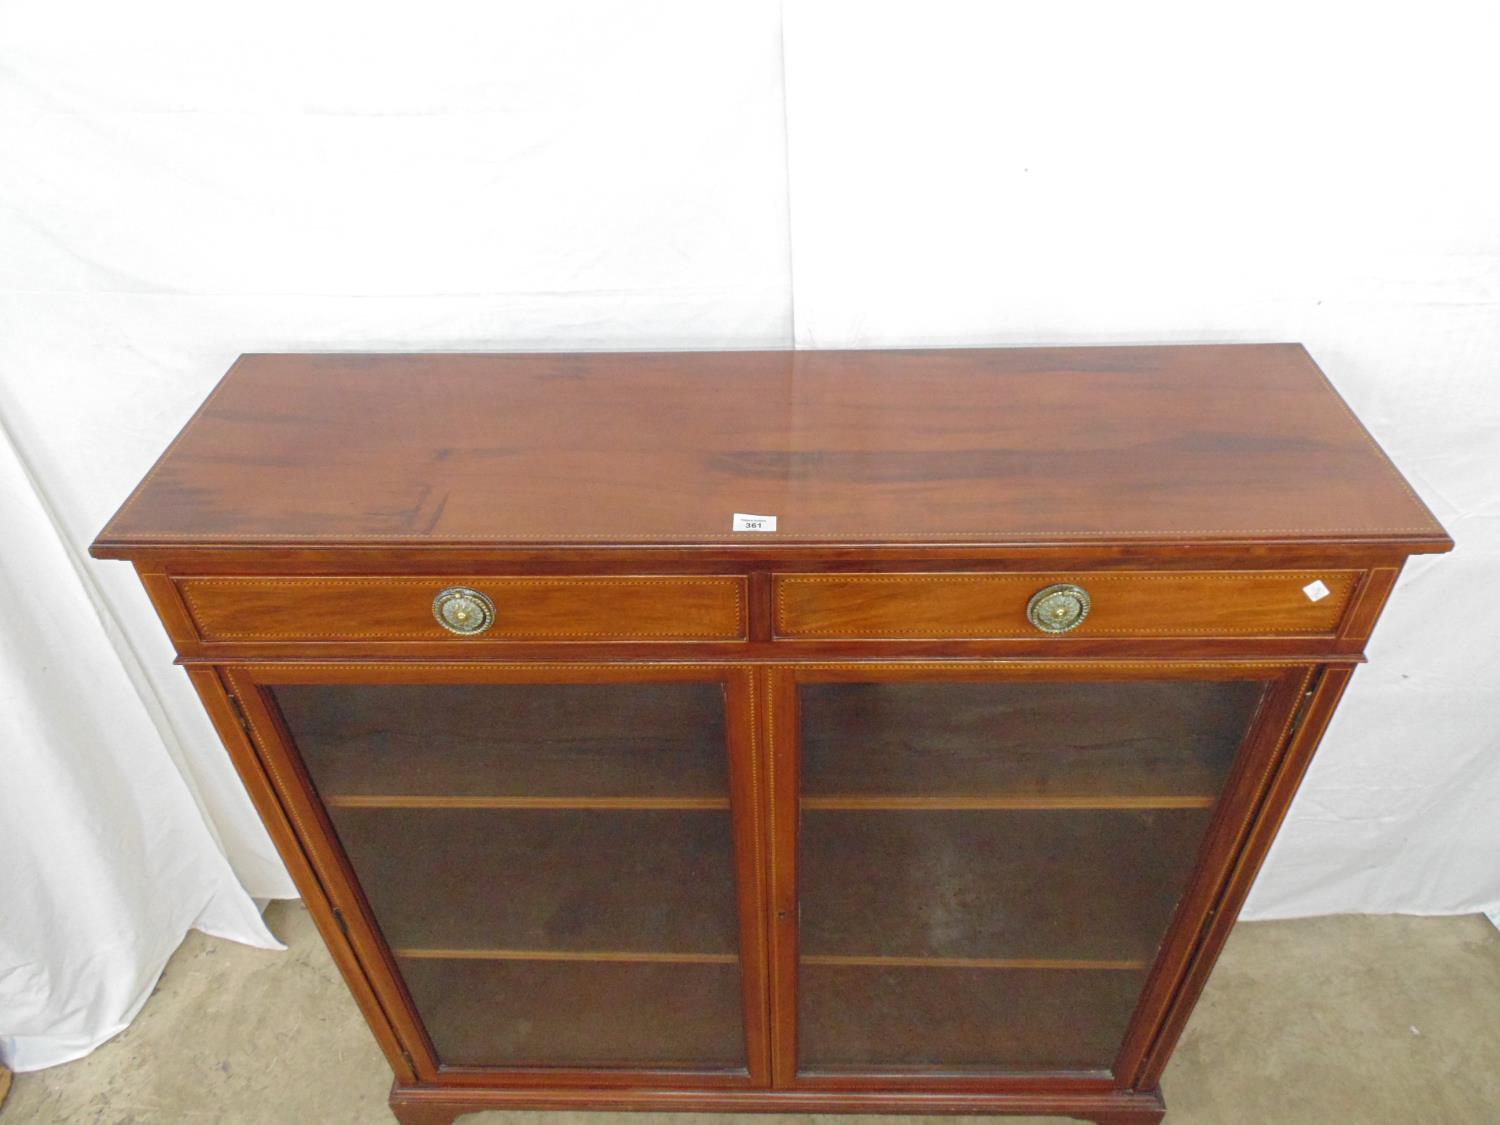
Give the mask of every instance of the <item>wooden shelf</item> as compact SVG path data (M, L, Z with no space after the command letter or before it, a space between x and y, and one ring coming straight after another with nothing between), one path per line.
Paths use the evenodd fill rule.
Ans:
M740 958L735 954L597 950L593 951L532 950L482 948L400 948L392 951L398 958L416 960L578 961L676 964L735 964ZM1148 967L1145 961L1065 960L842 955L810 955L799 958L805 965L1065 971L1138 971Z
M1207 809L1216 804L1216 796L1173 796L1151 795L1122 797L1057 795L1041 797L1014 796L892 797L837 796L803 798L799 804L803 810L900 811L960 810ZM729 810L729 798L703 797L479 797L404 795L331 795L324 799L329 808L388 809L579 809L616 810Z
M998 814L982 810L803 810L799 842L801 902L800 946L805 958L854 955L922 959L982 959L1142 963L1152 961L1193 864L1211 812L1203 807L1186 809L1016 810Z
M717 682L594 684L280 684L271 689L316 787L325 799L344 800L354 797L589 797L593 798L726 796L728 792L724 693Z
M398 958L421 960L490 960L513 961L582 961L673 964L736 964L739 960L738 954L704 953L679 953L636 951L587 951L495 949L491 948L437 949L408 948L392 950Z
M388 943L394 948L446 950L491 949L736 954L739 942L730 818L727 810L411 808L406 809L333 807L329 811L342 845L361 876L365 894Z
M798 688L802 739L802 787L805 798L1002 796L1016 798L1198 798L1218 792L1264 688L1255 681L1027 682L916 682L806 683Z
M547 797L515 797L395 795L373 795L333 795L325 797L325 805L331 808L386 809L510 809L649 810L729 810L730 804L728 797L587 797L569 796Z
M1215 796L1163 795L1120 796L1060 795L1052 796L997 795L993 796L848 796L804 797L799 804L803 810L826 811L873 811L1011 810L1152 809L1209 809L1218 801Z
M800 963L805 965L886 968L934 968L1063 971L1139 971L1147 968L1147 962L1140 960L1110 961L1096 960L1018 959L986 958L874 956L864 955L814 955L800 956Z

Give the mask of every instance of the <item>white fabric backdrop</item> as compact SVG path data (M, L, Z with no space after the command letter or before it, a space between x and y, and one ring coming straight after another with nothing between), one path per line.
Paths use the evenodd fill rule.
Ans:
M276 2L241 10L161 0L128 6L16 0L0 7L0 492L4 528L0 610L0 1055L22 1070L74 1058L127 1022L187 927L269 945L250 900L294 893L127 566L86 560L85 544L239 351L302 349L595 349L1302 339L1460 541L1456 555L1412 565L1252 898L1247 917L1354 911L1458 912L1500 905L1500 686L1488 672L1500 652L1500 601L1483 596L1500 556L1495 447L1500 421L1500 165L1488 135L1500 77L1486 56L1497 29L1487 5L1441 4L1346 22L1302 5L1229 13L1192 4L1062 5L775 3L476 3L429 10Z
M1265 918L1352 911L1471 912L1500 902L1500 599L1490 595L1500 574L1500 147L1491 139L1500 98L1500 6L1441 2L1422 6L1317 4L881 5L842 3L788 6L786 28L796 330L799 346L1270 340L1302 340L1456 539L1454 554L1411 562L1354 680L1243 916Z
M9 467L5 495L20 517L5 522L5 642L0 651L4 775L0 787L0 1053L21 1070L67 1060L119 1029L142 1000L188 926L267 943L250 899L295 894L128 567L84 558L85 545L238 353L249 350L714 347L786 346L790 326L778 13L772 4L477 4L415 19L410 5L381 16L370 5L262 4L235 10L200 3L74 4L35 0L0 9L0 408L36 481ZM119 640L112 653L94 608ZM39 513L56 511L57 535Z

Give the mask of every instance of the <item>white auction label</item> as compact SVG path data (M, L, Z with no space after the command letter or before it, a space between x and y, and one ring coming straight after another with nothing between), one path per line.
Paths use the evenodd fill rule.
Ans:
M1321 579L1315 581L1303 587L1303 591L1310 601L1317 602L1328 596L1331 592Z
M777 528L777 517L773 516L733 513L733 530L743 532L775 532Z

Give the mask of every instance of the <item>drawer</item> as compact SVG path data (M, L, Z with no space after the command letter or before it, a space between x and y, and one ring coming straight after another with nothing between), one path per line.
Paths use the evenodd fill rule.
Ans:
M431 576L182 578L177 585L201 638L208 641L335 640L404 640L463 643L479 640L578 641L602 640L687 641L743 639L746 631L745 579L737 576L542 576ZM490 624L478 631L462 635L438 623L435 600L446 591L462 591L449 599L450 618L461 628L492 612Z
M776 633L785 638L937 639L1243 636L1327 636L1336 632L1361 571L1292 571L1013 573L779 574L774 579ZM1079 624L1061 633L1044 632L1028 618L1028 605L1042 590L1059 585L1081 587L1087 597L1087 610ZM1064 619L1080 603L1067 593L1055 605Z

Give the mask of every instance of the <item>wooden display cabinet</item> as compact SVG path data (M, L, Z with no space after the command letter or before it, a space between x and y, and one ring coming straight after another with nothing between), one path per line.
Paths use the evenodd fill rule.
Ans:
M592 355L259 355L242 357L94 544L95 556L133 561L248 790L397 1077L390 1104L407 1125L493 1108L1051 1113L1104 1123L1160 1120L1160 1074L1406 557L1452 543L1298 345L1125 348Z

